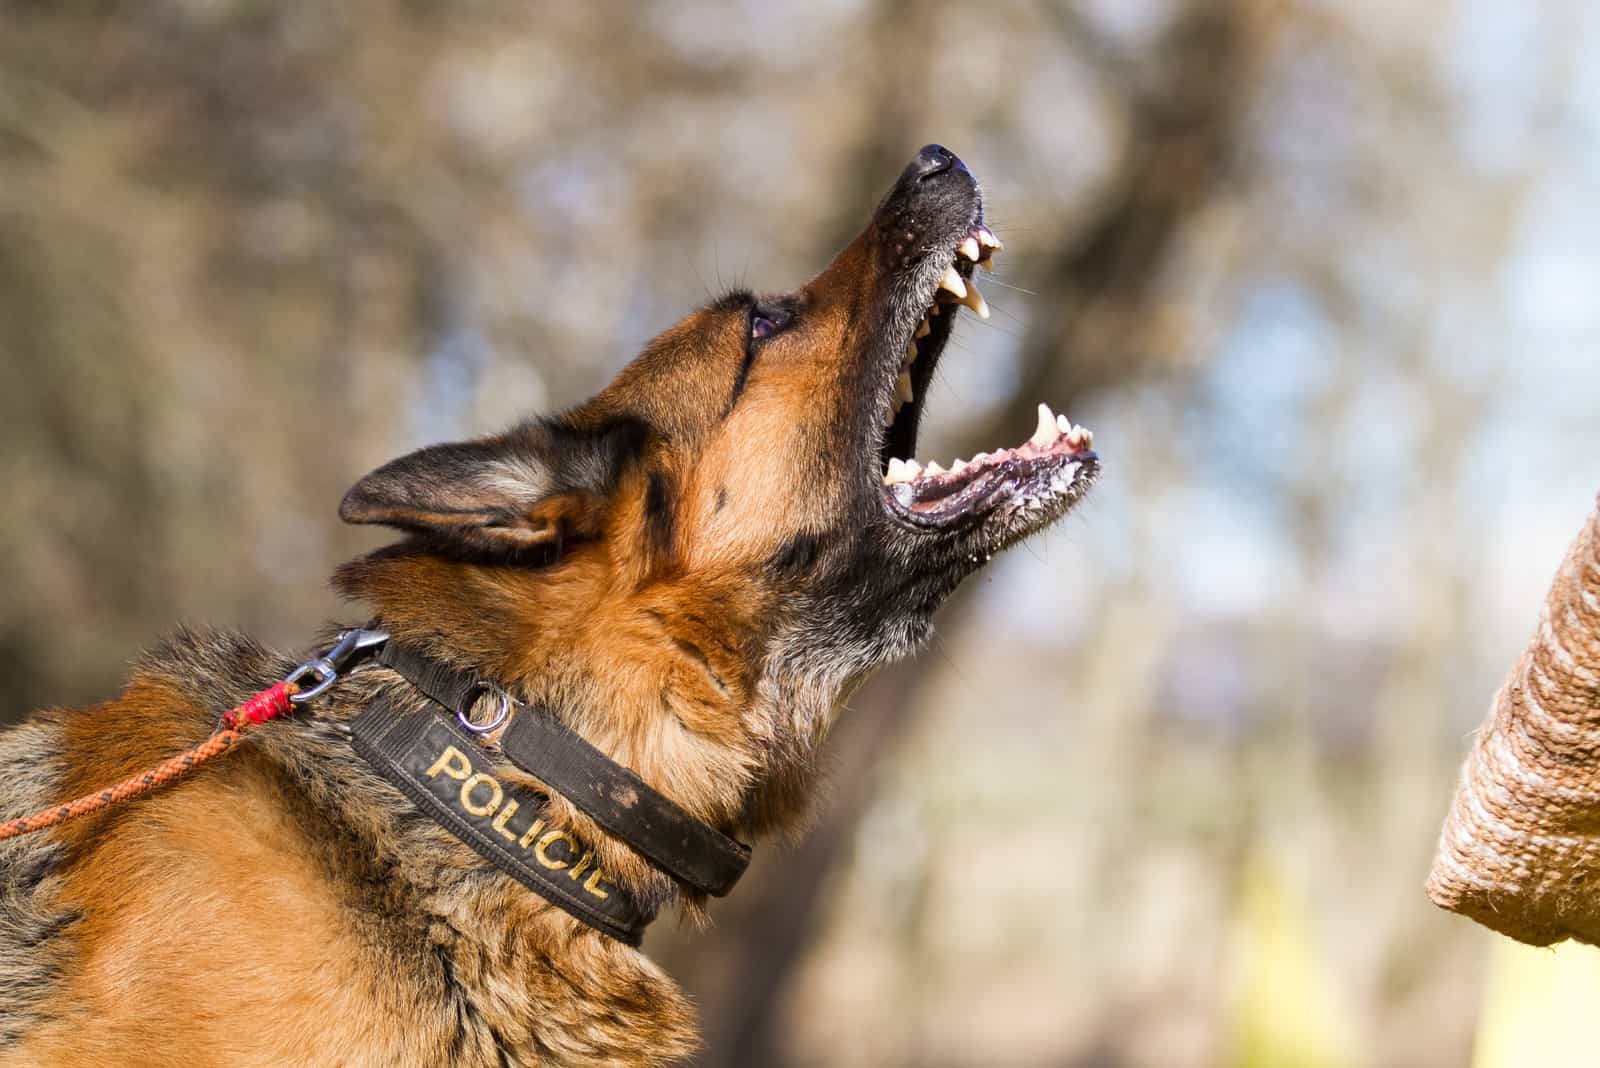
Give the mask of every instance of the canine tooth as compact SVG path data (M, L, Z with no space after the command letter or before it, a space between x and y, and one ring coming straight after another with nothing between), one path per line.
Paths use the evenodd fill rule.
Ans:
M981 293L975 283L969 285L967 293L959 302L970 308L981 319L988 319L990 315L989 309Z
M925 470L926 474L931 475L941 475L946 473L944 468L935 461L930 461Z
M914 388L909 373L902 370L896 381L897 397L901 402L911 402L914 398Z
M971 262L975 262L979 259L980 251L977 240L972 236L968 236L962 241L958 247L958 253Z
M1055 442L1061 435L1056 423L1055 417L1048 405L1041 402L1038 407L1039 422L1037 427L1029 441L1037 448L1046 448Z
M939 284L939 288L950 292L958 298L965 298L967 294L967 287L953 265L947 269Z
M931 326L925 317L919 324L914 335L914 339L920 339L927 336L931 333Z
M1070 433L1072 426L1070 421L1065 414L1058 414L1056 417L1056 422L1059 430L1064 434Z

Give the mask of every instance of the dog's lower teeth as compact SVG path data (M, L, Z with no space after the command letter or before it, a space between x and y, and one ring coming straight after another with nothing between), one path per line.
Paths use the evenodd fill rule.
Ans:
M915 460L907 461L896 458L890 458L883 481L887 485L893 486L902 483L909 483L921 475L921 469Z
M908 372L902 372L898 378L896 384L898 400L904 403L908 403L914 399L914 389Z
M914 339L920 339L928 336L931 332L931 327L926 317L919 324L914 335Z
M1056 417L1047 404L1041 402L1038 406L1038 425L1028 442L1040 449L1048 448L1063 434L1058 427Z

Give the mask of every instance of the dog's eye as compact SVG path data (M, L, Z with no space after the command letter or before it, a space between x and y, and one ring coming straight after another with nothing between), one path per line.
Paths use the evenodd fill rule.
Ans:
M777 310L753 309L750 318L750 338L761 339L774 335L787 326L792 317L791 313Z

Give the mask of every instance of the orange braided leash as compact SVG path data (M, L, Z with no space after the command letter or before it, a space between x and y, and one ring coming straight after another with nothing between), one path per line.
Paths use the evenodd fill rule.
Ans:
M222 728L201 744L141 774L136 775L108 788L0 825L0 841L45 829L142 795L188 773L200 764L229 749L249 730L262 723L285 714L292 709L291 697L301 689L294 681L285 680L259 693L222 717Z

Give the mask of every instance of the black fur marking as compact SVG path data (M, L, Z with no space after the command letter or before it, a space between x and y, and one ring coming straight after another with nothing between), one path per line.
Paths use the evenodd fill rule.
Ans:
M652 549L658 555L664 556L670 554L673 545L675 522L671 482L664 473L654 472L649 477L645 499L645 519Z
M752 291L742 288L735 288L729 290L708 305L708 309L715 312L721 312L745 309L755 303L756 298Z
M774 555L771 562L773 569L781 573L803 573L808 571L816 564L820 551L820 541L816 536L808 534L799 534L789 539Z
M744 358L737 375L727 407L724 413L724 417L732 412L743 392L747 382L749 373L757 356L757 346L754 340L750 340L747 344Z

